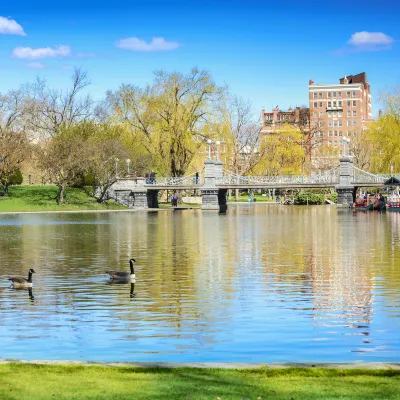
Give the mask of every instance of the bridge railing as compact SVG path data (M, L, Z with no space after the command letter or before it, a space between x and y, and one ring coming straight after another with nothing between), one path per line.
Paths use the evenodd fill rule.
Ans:
M351 183L356 184L378 183L383 183L387 180L394 175L386 174L373 174L362 170L354 166L353 167L353 173L351 181ZM398 176L395 177L398 178Z
M285 176L281 175L273 176L241 176L225 170L224 175L216 181L217 185L254 185L261 184L259 185L284 184L337 184L339 181L339 166L319 174L307 175L289 175Z
M150 187L154 185L161 186L191 186L198 185L200 186L204 184L204 174L201 170L196 178L196 173L191 174L186 176L178 177L156 177L152 179L150 178L146 179L144 186Z

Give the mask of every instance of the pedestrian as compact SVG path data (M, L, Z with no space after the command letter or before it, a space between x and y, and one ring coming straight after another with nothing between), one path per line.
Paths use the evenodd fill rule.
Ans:
M195 174L195 184L197 185L199 182L199 174L197 171Z

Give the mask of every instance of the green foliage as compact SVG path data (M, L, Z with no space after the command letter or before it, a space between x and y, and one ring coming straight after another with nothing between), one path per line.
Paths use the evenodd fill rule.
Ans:
M21 185L23 181L23 177L21 171L18 169L17 169L10 175L9 180L9 184L12 185Z
M311 192L309 191L300 191L295 197L295 204L303 205L306 204L313 205L320 204L324 204L325 202L325 194Z

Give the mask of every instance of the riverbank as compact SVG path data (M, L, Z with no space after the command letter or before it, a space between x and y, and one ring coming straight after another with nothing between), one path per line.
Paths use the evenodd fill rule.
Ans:
M0 364L0 396L1 400L28 399L42 400L53 399L112 399L117 400L134 399L244 399L311 400L352 399L356 400L399 399L400 371L384 369L379 370L359 369L297 368L284 368L277 369L265 367L254 369L183 368L147 368L124 366L117 367L77 365L53 365L14 363Z
M0 212L47 212L52 211L56 212L63 211L81 211L90 210L94 211L115 210L124 210L128 208L113 201L106 201L102 203L98 203L95 198L90 196L84 189L74 188L68 188L66 191L66 199L64 204L57 204L56 199L58 190L55 185L33 185L31 186L13 186L9 188L9 196L0 197Z

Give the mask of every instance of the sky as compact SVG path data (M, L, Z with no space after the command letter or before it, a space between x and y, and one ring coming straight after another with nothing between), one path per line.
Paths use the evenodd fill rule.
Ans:
M378 112L380 94L392 90L400 84L400 0L327 0L323 1L301 0L272 1L266 0L106 0L69 0L61 3L50 0L28 0L8 1L2 0L0 6L0 94L41 76L53 87L61 90L69 85L74 66L86 70L91 81L90 92L97 101L103 98L107 90L117 90L122 83L142 86L152 82L154 70L178 71L186 74L194 66L209 71L217 85L227 85L232 93L250 100L256 113L260 113L262 108L270 110L277 105L282 109L308 104L308 83L311 78L318 84L338 83L341 77L366 71L372 92L374 117Z

